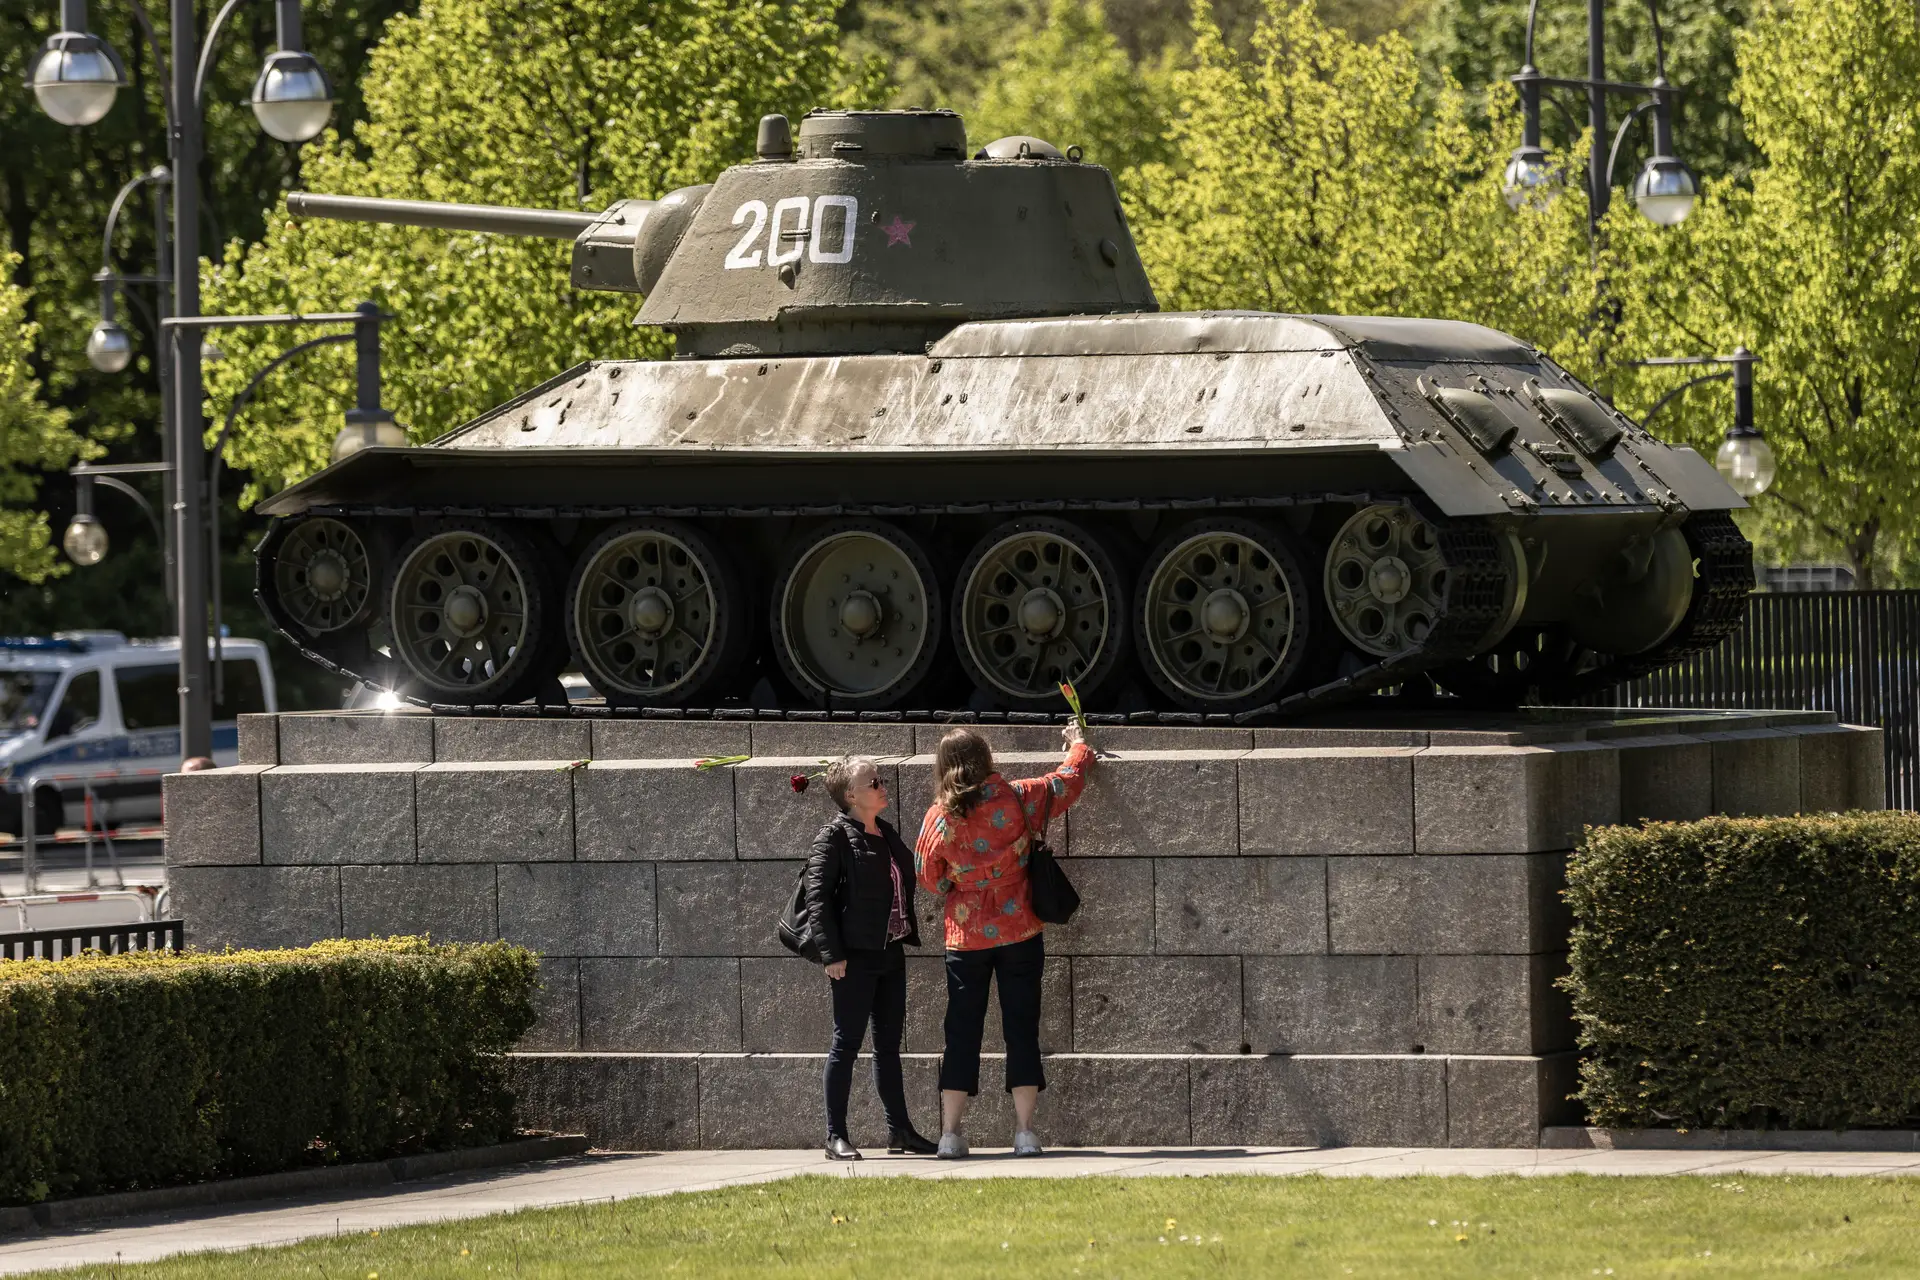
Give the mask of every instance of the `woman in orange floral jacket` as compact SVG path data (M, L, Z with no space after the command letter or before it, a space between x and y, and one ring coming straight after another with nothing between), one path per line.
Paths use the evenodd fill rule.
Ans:
M1039 1093L1046 1086L1038 1042L1044 947L1043 926L1033 912L1027 871L1029 832L1069 808L1081 794L1094 755L1072 722L1065 728L1066 761L1045 777L1009 782L998 773L987 741L971 729L956 729L943 736L935 756L936 798L926 815L915 847L918 881L927 891L944 894L946 969L949 1000L940 1078L943 1130L938 1149L939 1158L963 1158L969 1151L960 1128L971 1097L978 1093L980 1052L990 984L997 977L1006 1050L1006 1084L1016 1110L1015 1154L1038 1155L1042 1149L1032 1126Z

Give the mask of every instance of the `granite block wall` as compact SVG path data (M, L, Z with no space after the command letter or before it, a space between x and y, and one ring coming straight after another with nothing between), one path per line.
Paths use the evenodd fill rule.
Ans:
M1564 862L1584 826L1625 820L1879 805L1879 735L1810 713L1561 714L1462 728L1111 729L1084 799L1052 832L1085 903L1073 925L1049 930L1042 1036L1050 1078L1042 1125L1052 1143L1532 1145L1542 1124L1568 1119L1574 1028L1555 981L1565 966ZM191 944L292 945L321 937L420 932L451 939L509 938L542 954L539 1019L513 1066L526 1120L626 1147L809 1145L820 1138L819 1080L830 1023L825 977L779 948L772 926L829 805L821 787L796 796L787 779L849 749L878 758L910 842L931 792L931 754L943 726L742 721L461 719L340 713L277 715L243 722L241 767L167 778L170 881ZM937 899L921 894L923 949L909 960L908 1079L917 1113L932 1127L944 986ZM988 727L1009 773L1040 773L1056 759L1057 728ZM985 1145L1011 1124L990 1061L974 1130ZM878 1108L860 1085L855 1138L879 1136ZM697 756L751 751L743 766L698 771ZM997 1018L989 1017L987 1051L1001 1049Z

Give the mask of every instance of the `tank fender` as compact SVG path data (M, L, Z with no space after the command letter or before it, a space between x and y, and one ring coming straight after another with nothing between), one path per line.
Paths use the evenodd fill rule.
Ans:
M1727 483L1711 463L1693 449L1683 445L1659 444L1654 448L1642 446L1646 464L1674 494L1678 502L1689 509L1697 511L1741 509L1749 505Z

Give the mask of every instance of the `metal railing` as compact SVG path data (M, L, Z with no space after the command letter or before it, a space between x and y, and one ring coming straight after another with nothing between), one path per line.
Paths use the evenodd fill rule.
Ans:
M113 839L104 826L97 826L95 816L102 808L90 779L61 774L55 775L32 774L22 779L8 779L7 790L18 794L22 828L19 838L23 877L23 897L35 894L39 871L39 854L43 836L38 830L37 798L44 787L58 793L58 782L80 781L84 804L83 834L86 883L89 888L96 887L95 850L96 835L103 845L116 886L125 888L125 880ZM51 840L55 832L46 832L43 838Z
M1757 593L1749 597L1745 625L1719 647L1667 669L1585 699L1586 705L1661 708L1787 709L1832 711L1841 722L1881 727L1884 732L1888 807L1920 809L1920 590Z
M136 951L181 950L185 947L182 921L176 919L112 924L77 925L64 928L0 934L0 961L36 959L57 960L75 957L88 950L113 955Z

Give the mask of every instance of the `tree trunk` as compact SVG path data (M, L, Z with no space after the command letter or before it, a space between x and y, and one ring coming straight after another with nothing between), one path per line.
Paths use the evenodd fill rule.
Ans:
M1879 518L1875 516L1862 523L1847 542L1847 551L1857 590L1872 590L1875 586L1875 564L1874 555L1880 524Z

